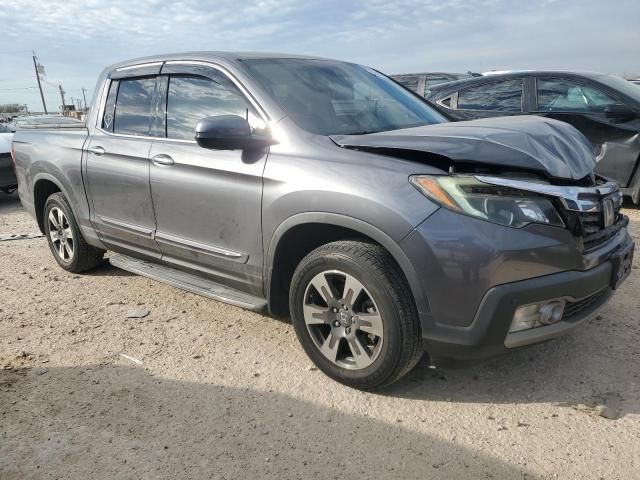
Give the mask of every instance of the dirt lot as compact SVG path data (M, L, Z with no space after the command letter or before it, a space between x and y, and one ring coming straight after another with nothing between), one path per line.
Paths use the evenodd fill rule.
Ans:
M287 323L218 303L106 266L81 277L58 269L43 238L0 242L0 476L1 480L50 478L71 479L404 478L640 479L640 295L640 273L637 269L597 319L567 337L470 369L445 371L429 369L426 362L393 388L381 394L360 393L333 382L311 367ZM0 234L38 232L35 223L21 210L17 197L0 195ZM640 210L627 208L635 238L640 237ZM151 314L141 319L126 318L134 308L147 308ZM607 405L603 418L591 407Z

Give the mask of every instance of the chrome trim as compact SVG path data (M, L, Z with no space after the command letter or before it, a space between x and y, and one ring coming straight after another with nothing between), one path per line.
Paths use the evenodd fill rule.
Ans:
M108 217L98 216L99 219L104 223L112 227L127 231L150 238L153 238L153 229L148 228L132 224Z
M127 66L118 68L115 69L116 72L125 71L138 68L150 67L155 66L162 65L163 63L162 61L158 61L156 62L144 63L132 65Z
M474 175L476 179L487 184L512 188L552 196L558 198L562 203L565 209L572 211L585 212L597 212L601 211L601 205L600 198L609 195L616 195L616 205L620 205L622 196L616 183L611 181L601 185L593 187L584 187L553 185L509 178L498 177L479 175ZM597 199L583 198L594 195Z
M247 257L247 255L242 253L226 249L205 244L169 234L160 232L156 232L154 237L157 241L166 243L180 247L188 247L200 250L206 253L210 253L236 259Z

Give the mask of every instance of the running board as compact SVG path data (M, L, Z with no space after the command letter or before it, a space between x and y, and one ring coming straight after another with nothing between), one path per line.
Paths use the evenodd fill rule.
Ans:
M110 263L116 267L193 293L246 309L260 312L266 310L267 305L266 300L222 285L206 278L167 266L152 262L138 259L120 254L116 254L109 258Z

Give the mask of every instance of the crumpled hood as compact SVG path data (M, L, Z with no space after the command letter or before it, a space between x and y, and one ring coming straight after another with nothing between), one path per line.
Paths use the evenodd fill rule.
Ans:
M395 150L425 152L446 157L453 162L475 163L536 171L552 178L578 180L590 175L595 165L595 157L593 147L581 133L569 124L551 119L534 116L510 116L460 122L445 123L364 135L335 135L330 138L341 147L352 148L361 148L374 152L377 148L387 152Z

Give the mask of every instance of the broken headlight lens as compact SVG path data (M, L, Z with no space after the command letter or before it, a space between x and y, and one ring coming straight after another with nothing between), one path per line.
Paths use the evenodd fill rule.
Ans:
M455 211L491 222L515 228L519 228L534 223L563 227L564 223L550 200L530 192L504 187L495 186L481 182L472 176L438 176L417 175L410 177L410 182L425 195L442 206Z

